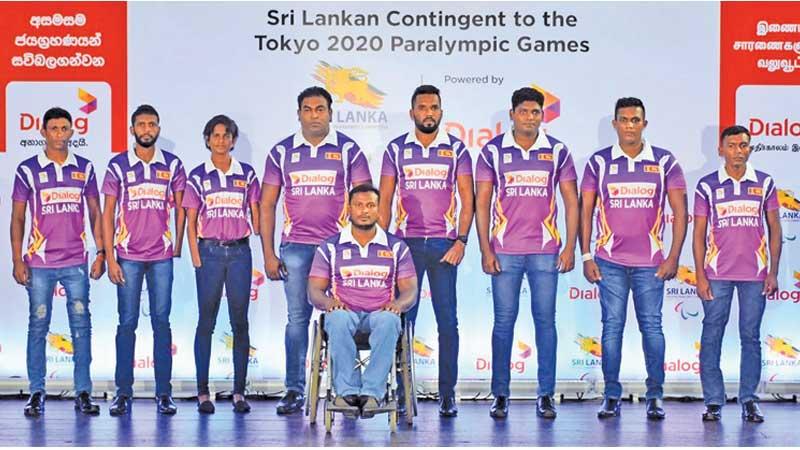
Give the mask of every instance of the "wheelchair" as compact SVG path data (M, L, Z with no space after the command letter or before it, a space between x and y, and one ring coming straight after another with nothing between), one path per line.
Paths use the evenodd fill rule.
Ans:
M388 413L388 419L391 432L396 432L399 416L397 409L398 402L403 401L406 407L406 422L409 426L413 424L413 419L417 414L417 402L415 386L413 348L413 332L411 324L402 316L403 329L395 348L395 356L392 367L387 378L387 388L382 407L376 413ZM341 408L334 405L333 377L328 346L328 337L324 327L325 313L314 321L312 340L312 351L307 385L305 414L309 417L310 424L316 424L318 404L322 398L324 421L326 432L330 433L336 412L346 413L352 408ZM354 337L358 352L369 350L369 334L358 332ZM397 379L403 379L404 393L403 398L397 398ZM359 358L355 363L360 368L367 362ZM326 381L323 387L323 375Z

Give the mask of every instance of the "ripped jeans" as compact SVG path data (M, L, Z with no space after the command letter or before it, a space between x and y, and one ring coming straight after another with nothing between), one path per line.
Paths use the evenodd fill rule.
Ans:
M74 364L73 377L76 395L85 392L91 393L92 385L90 377L91 349L91 319L89 309L89 280L87 264L61 268L30 268L30 275L27 287L29 299L29 319L27 339L27 369L30 393L45 392L46 358L46 348L48 344L60 356L71 356ZM66 305L70 330L70 338L57 331L53 333L49 333L54 292L57 281L63 285L66 295Z

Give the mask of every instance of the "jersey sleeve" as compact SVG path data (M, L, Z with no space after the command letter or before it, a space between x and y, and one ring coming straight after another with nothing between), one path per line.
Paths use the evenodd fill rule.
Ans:
M484 147L481 151L477 159L475 174L476 181L481 182L490 182L495 183L495 172L494 163L491 150L486 147Z
M268 154L266 159L263 180L263 184L278 186L283 186L283 173L281 165L281 154L277 147L273 147Z
M598 189L597 183L598 183L596 169L592 162L591 157L585 167L580 189L582 191L597 191Z
M331 267L330 264L330 256L328 247L324 241L322 244L318 246L315 252L309 275L311 277L329 279Z

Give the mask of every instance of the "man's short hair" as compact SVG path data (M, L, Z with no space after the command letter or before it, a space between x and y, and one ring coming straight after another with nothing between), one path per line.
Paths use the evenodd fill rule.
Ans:
M619 98L616 102L614 112L614 119L616 119L618 111L622 108L633 107L638 107L642 108L643 118L645 117L645 107L643 103L639 98L631 97L625 97Z
M158 113L154 107L148 104L143 104L138 106L131 116L131 125L134 126L136 118L140 115L155 115L157 119L160 123L160 118Z
M351 203L353 198L355 194L364 193L374 193L380 201L380 191L370 183L365 183L354 187L349 191L348 196L348 203Z
M526 101L533 101L537 103L542 109L544 106L544 95L537 90L529 87L523 87L513 92L511 100L512 104L512 109L516 109L516 107Z
M66 119L72 125L72 118L70 113L66 110L62 108L58 107L54 107L47 110L44 114L42 124L42 128L46 129L48 121L54 119Z
M412 95L411 100L411 104L412 108L414 107L416 98L417 96L422 95L431 94L436 95L441 105L441 101L440 90L436 87L432 85L421 85L415 89Z
M317 86L313 86L303 90L297 97L298 109L301 109L303 100L307 98L312 97L320 96L326 99L328 106L328 110L332 109L332 104L333 100L329 92L325 89L321 87Z
M209 120L206 124L203 131L204 140L206 147L210 149L207 142L213 132L214 128L218 125L223 125L228 133L230 133L233 139L236 140L239 134L237 124L232 119L225 115L216 115Z
M734 125L726 128L721 132L720 139L720 144L724 139L726 137L731 136L735 136L741 134L746 134L750 141L751 137L749 130L745 127L740 125Z

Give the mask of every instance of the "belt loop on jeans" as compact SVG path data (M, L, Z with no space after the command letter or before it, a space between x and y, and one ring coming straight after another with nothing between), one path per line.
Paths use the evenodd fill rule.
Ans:
M249 237L250 236L235 240L223 240L213 239L199 238L199 241L212 245L224 247L231 247L248 244L249 240Z

